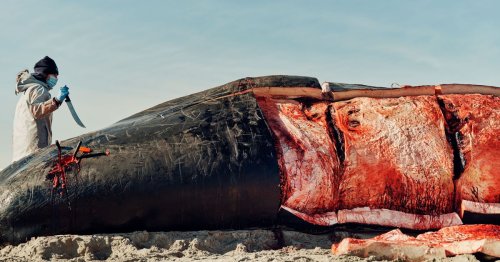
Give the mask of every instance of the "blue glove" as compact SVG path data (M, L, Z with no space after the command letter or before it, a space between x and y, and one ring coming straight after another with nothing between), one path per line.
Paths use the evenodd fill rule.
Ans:
M69 95L69 89L66 85L62 87L61 86L58 96L56 98L61 104L68 95Z

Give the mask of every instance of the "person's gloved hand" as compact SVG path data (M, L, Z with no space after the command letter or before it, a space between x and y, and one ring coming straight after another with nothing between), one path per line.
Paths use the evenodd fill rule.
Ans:
M56 98L61 104L68 95L69 95L69 89L66 85L62 87L61 86L58 96Z

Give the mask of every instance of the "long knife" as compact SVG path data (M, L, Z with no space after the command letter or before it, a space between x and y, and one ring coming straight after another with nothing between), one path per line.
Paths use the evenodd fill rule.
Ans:
M65 100L66 103L73 118L78 125L84 128L85 128L85 126L80 119L77 114L74 108L69 96L67 96Z

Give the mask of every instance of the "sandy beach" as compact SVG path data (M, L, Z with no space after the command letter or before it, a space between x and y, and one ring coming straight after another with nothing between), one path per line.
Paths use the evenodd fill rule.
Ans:
M62 235L33 238L27 242L16 246L8 245L0 248L0 261L7 261L149 261L191 261L195 260L212 261L353 261L384 261L379 257L372 257L362 258L351 256L336 256L331 253L330 246L336 238L335 234L312 235L293 231L245 230L243 231L203 231L181 232L137 232L122 234L77 235ZM437 258L432 261L478 261L472 254L450 258Z

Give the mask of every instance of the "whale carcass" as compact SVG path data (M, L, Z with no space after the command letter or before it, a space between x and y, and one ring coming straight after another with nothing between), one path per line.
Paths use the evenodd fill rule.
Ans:
M473 222L498 224L500 204L500 112L499 87L464 85L447 85L389 88L333 83L326 83L329 88L324 90L314 77L270 76L242 79L198 93L166 102L124 119L104 129L60 142L64 146L74 146L80 141L86 146L111 151L109 156L82 160L81 169L68 174L68 193L63 197L51 195L50 184L46 177L57 157L57 148L53 145L10 165L0 172L0 241L5 242L22 242L33 236L67 233L96 233L141 230L185 230L266 227L289 223L279 214L286 213L312 225L327 226L356 223L421 230L437 229ZM73 148L62 148L69 154Z

